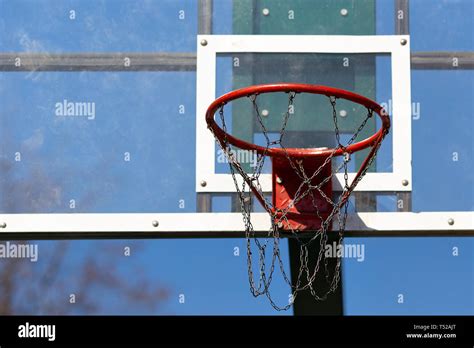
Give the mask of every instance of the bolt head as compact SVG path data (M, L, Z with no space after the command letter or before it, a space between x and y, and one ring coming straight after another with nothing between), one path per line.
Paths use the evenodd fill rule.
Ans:
M348 15L348 10L344 8L343 7L340 11L341 16L345 16L344 17Z
M268 16L270 12L268 8L264 8L263 10L262 8L262 13L264 16Z
M342 116L343 118L347 116L347 111L345 110L340 110L339 114L341 118Z
M403 186L407 186L409 183L409 181L405 179L403 181L402 179L402 184Z
M157 220L153 220L152 223L153 227L158 227L159 226L159 222Z
M448 224L452 226L453 224L454 226L454 219L450 218L448 220Z
M407 40L405 39L401 39L400 42L401 45L406 45L407 44Z
M269 111L267 109L263 109L261 112L261 115L265 117L267 117L269 115Z
M206 187L207 186L207 182L204 180L203 179L200 183L200 184L202 187Z
M7 226L8 225L4 222L3 222L1 223L0 224L0 228L6 228Z
M206 39L202 39L200 43L202 47L203 46L207 46L208 42Z

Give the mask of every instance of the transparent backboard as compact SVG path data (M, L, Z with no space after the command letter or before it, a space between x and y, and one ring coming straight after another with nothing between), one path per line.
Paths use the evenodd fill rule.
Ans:
M206 91L207 84L198 84L198 52L202 47L198 35L206 36L211 49L213 35L278 35L295 37L347 35L352 36L408 36L410 85L394 85L392 53L288 53L283 45L274 53L222 52L216 56L213 98L248 84L281 81L326 84L363 94L386 106L395 127L400 121L393 109L393 93L410 90L410 132L404 144L411 143L409 157L400 153L395 132L389 133L369 174L394 176L394 157L411 166L408 186L394 180L392 188L376 189L375 182L389 184L367 176L351 199L346 242L365 247L365 254L343 260L344 314L474 314L472 253L473 217L473 102L474 74L473 2L469 0L376 0L285 1L281 0L70 0L0 0L0 239L41 239L39 263L16 263L18 282L9 290L17 295L12 314L58 314L53 305L68 299L73 288L79 295L82 276L90 276L90 264L107 276L113 271L141 296L153 290L143 279L166 289L152 303L128 303L122 287L109 291L86 289L81 297L99 302L95 310L80 301L67 314L276 314L266 302L254 299L249 293L244 238L222 238L243 235L244 225L232 189L213 188L213 180L201 187L199 156L214 164L214 174L229 174L214 142L209 152L198 151L197 128L205 115L198 111L198 89ZM321 98L296 98L296 122L291 125L291 143L298 146L331 145L334 140L324 120L327 111ZM263 141L258 131L239 127L254 126L231 109L226 113L231 129L258 143ZM351 120L360 118L358 107L341 104L338 110L347 134L355 128ZM284 238L280 243L285 269L298 257L286 247L291 242ZM288 301L289 287L278 279L272 291L282 303ZM265 212L256 205L255 229L265 231L269 228ZM271 122L281 101L277 99L261 100ZM72 241L69 250L58 238L101 238L110 236L121 240ZM207 237L202 239L148 239L144 242L122 239L138 237ZM360 238L366 236L446 236L450 238ZM49 264L58 260L62 256L62 267L52 280ZM10 264L1 259L0 270L4 275ZM123 249L130 247L134 258L123 257ZM311 113L321 116L313 123ZM401 293L406 302L398 302Z
M394 126L401 121L393 110L393 93L410 90L410 130L396 143L397 130L389 134L369 175L380 174L380 179L363 181L351 199L350 212L447 212L438 220L445 222L452 218L449 212L471 212L473 207L472 114L473 71L471 19L460 15L472 9L470 1L443 2L429 7L430 29L419 25L426 16L417 2L410 3L409 9L391 1L344 1L318 2L224 1L104 1L98 11L95 2L85 1L72 5L64 1L1 1L0 82L1 161L0 214L52 214L56 213L125 214L151 214L137 229L153 230L153 214L174 214L219 212L239 214L231 188L214 187L211 179L203 189L198 171L203 157L213 162L215 174L229 174L229 169L217 147L210 153L200 151L197 126L205 117L196 107L200 101L198 91L207 89L197 77L196 58L201 35L214 35L289 35L293 37L345 35L364 36L408 35L411 68L409 84L394 84L394 61L390 52L342 53L287 53L284 45L275 53L231 52L217 54L215 64L215 97L240 87L267 82L296 82L327 85L357 92L383 105L391 115ZM303 96L296 99L295 120L288 128L288 144L299 147L334 146L334 140L327 107L320 97ZM262 135L245 113L245 104L237 104L229 108L227 115L232 132L250 141L262 142ZM362 108L342 101L338 108L343 139L349 137L361 116ZM277 132L277 116L285 102L278 94L261 99L270 131ZM393 178L395 157L410 167L408 185L402 184L403 176ZM213 223L213 215L202 215L197 221L203 221L207 229L218 235L223 225ZM376 121L370 123L360 138L370 135L379 125ZM174 220L167 230L180 230L180 214ZM49 15L62 17L62 21L48 22ZM354 172L360 159L356 156L350 168ZM391 229L380 219L376 227ZM122 20L122 13L134 13ZM406 156L407 143L411 151Z

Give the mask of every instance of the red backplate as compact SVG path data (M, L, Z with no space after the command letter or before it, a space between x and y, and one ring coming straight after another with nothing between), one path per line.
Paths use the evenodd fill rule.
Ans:
M303 181L297 174L290 164L287 158L282 158L272 157L273 201L274 208L278 211L289 211L286 216L288 221L282 219L279 227L283 230L297 230L301 231L310 230L318 230L321 226L322 222L326 219L332 210L332 206L317 189L314 189L290 208L288 208L295 198L298 189ZM331 178L321 187L321 191L332 200L332 174L331 161L329 161L311 181L311 185L319 185L325 178ZM309 178L322 166L327 157L314 157L301 160L301 165ZM308 189L308 185L304 184L301 189L299 195L305 193ZM299 167L295 159L292 159L298 169ZM318 210L320 217L317 215ZM276 222L278 225L278 217Z

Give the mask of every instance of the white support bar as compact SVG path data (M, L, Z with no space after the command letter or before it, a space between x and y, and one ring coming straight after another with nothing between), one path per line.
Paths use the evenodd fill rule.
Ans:
M10 239L21 238L24 234L33 237L36 232L46 234L46 239L53 239L61 233L73 236L77 234L95 237L126 238L140 233L154 237L220 237L243 236L244 226L241 213L172 213L144 214L136 213L122 214L0 214L0 239L7 235ZM347 235L383 236L388 234L400 236L431 235L435 236L474 235L474 212L428 212L420 213L404 212L368 213L349 214L346 226ZM255 231L262 235L270 230L270 219L267 213L253 213L252 222ZM337 230L337 224L332 229Z

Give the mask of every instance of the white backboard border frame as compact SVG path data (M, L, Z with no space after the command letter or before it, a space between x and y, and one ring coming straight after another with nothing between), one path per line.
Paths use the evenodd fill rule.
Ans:
M197 39L196 134L196 193L230 193L236 191L231 175L215 173L215 139L207 127L205 120L205 113L208 107L216 98L216 69L217 55L223 53L371 53L391 54L392 105L392 144L393 171L377 173L371 172L366 174L363 180L356 186L355 191L374 191L387 192L412 190L411 143L411 108L410 57L410 39L408 35L370 36L306 35L198 35ZM271 174L261 174L260 181L264 192L271 192ZM340 191L343 186L343 174L336 174L337 180L333 180L333 190ZM355 173L351 173L348 180L353 180Z

